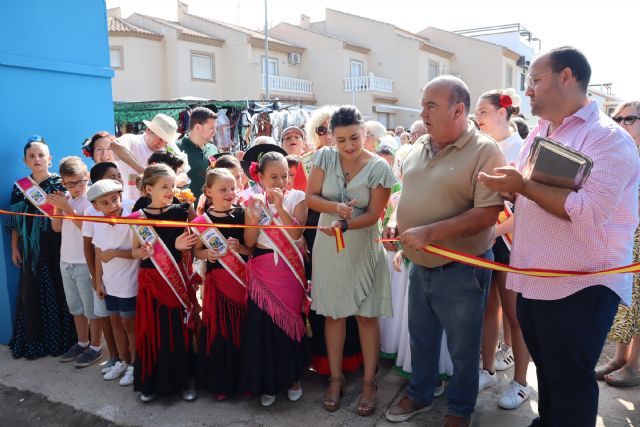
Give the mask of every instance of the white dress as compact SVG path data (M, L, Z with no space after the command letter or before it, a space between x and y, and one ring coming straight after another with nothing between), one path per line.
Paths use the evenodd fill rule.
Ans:
M401 328L399 338L399 344L396 362L396 368L400 373L408 376L412 372L411 363L410 338L408 327L409 278L407 273L405 273L406 280L405 289L405 294L403 303L402 314L400 321ZM453 374L453 364L448 349L446 339L446 333L443 331L440 354L439 367L438 371L442 379L446 379ZM410 266L403 264L402 269L408 272Z
M387 252L386 255L388 267L390 274L392 311L394 315L388 318L379 317L380 327L381 357L386 358L393 359L397 356L400 343L401 331L402 333L403 310L408 280L408 269L403 263L400 273L393 268L393 259L396 252Z

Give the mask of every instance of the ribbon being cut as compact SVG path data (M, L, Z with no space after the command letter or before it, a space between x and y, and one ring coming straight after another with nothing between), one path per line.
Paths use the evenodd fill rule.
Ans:
M603 275L640 272L640 263L635 263L623 266L593 272L544 269L524 269L487 260L471 255L451 250L435 245L428 245L424 250L451 260L487 269L509 273L548 278L576 276ZM158 221L136 218L124 217L112 218L108 217L52 215L36 214L0 210L1 215L18 215L36 217L48 216L54 218L114 224L143 225L158 227L193 227L194 223L164 220ZM315 226L266 224L262 225L233 224L199 223L197 227L212 228L247 228L272 229L319 229ZM340 233L336 233L336 247L338 252L343 245ZM381 242L398 242L399 238L393 239L380 239Z

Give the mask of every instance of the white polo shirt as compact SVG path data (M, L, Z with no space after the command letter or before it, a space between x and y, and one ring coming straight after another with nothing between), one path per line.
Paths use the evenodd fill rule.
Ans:
M70 220L62 220L61 237L60 260L66 263L73 264L86 264L86 260L84 256L83 245L83 238L82 231ZM86 196L84 195L75 199L71 198L68 201L78 215L83 215L86 210L92 207Z
M129 150L137 162L144 167L146 167L148 159L153 152L147 145L144 139L144 134L137 135L133 134L126 134L116 139L121 145ZM118 160L116 163L124 181L123 199L127 199L136 200L141 196L136 186L136 178L139 174L132 168L122 160ZM177 146L175 142L168 144L167 148L183 160L182 170L186 173L190 170L187 157Z
M138 281L137 277L140 261L136 259L113 258L107 263L102 262L102 279L107 295L123 298L130 298L137 295ZM92 242L95 247L103 251L114 249L132 250L133 234L129 225L121 224L114 225L103 223L94 223L84 222L83 225L83 236L92 238ZM132 201L128 201L129 203L123 207L122 217L127 216L131 214ZM86 213L86 215L100 216L101 214L96 212L92 206ZM84 224L92 224L85 227Z

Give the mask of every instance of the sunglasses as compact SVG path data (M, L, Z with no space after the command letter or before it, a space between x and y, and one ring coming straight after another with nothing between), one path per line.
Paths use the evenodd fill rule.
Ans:
M625 125L630 126L634 124L636 120L640 120L640 116L627 116L625 117L621 116L617 116L612 118L616 123L621 124L621 123Z
M316 134L320 136L326 135L328 132L328 128L329 127L321 125L323 126L318 126L315 130Z

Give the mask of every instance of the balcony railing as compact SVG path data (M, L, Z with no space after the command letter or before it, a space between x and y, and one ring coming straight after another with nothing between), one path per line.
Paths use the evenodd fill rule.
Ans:
M279 76L269 75L269 87L270 91L279 92L303 94L311 95L313 94L312 90L313 82L311 81L301 79ZM261 75L262 89L265 90L265 75Z
M393 93L393 80L374 76L371 72L368 76L344 78L344 92L374 91L385 93Z

